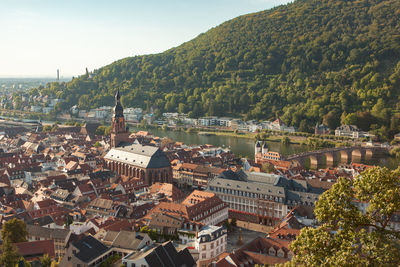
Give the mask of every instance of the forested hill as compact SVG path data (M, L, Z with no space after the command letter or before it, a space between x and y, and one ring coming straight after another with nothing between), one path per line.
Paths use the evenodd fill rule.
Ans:
M159 112L171 111L188 112L194 117L206 115L245 115L246 119L268 119L279 115L287 124L306 129L323 120L332 127L338 125L341 121L358 124L364 129L385 127L390 128L392 116L398 112L400 75L400 0L298 0L293 3L268 10L239 17L226 22L177 47L158 54L131 57L122 59L95 71L92 75L83 75L66 84L66 89L63 85L53 84L41 93L54 94L66 100L61 108L66 108L78 103L81 109L113 104L113 95L118 87L121 91L123 104L127 107L141 106L148 109L152 106Z

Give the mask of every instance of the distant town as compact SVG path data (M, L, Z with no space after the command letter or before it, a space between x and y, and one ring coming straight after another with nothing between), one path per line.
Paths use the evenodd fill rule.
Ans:
M138 123L143 122L149 125L153 125L173 127L204 127L210 129L239 131L252 133L264 131L269 131L287 133L294 133L299 131L295 127L286 125L280 118L270 121L261 121L251 120L247 121L237 118L211 116L198 118L190 118L186 113L163 113L161 117L156 117L151 110L148 114L141 108L125 108L124 115L127 123ZM105 106L88 110L79 109L77 104L66 111L57 111L57 104L61 103L63 99L52 98L47 95L43 96L34 96L23 93L15 95L2 96L0 106L3 110L4 115L15 112L23 118L39 118L68 121L73 119L84 121L106 122L111 119L113 112L113 106ZM323 124L317 124L314 128L314 135L333 135L345 138L371 140L375 138L373 134L360 130L356 125L342 125L335 129L329 129L329 127ZM400 133L394 137L400 139Z

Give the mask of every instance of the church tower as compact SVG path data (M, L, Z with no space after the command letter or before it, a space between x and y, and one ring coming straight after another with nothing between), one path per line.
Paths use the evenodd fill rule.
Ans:
M115 96L115 102L114 113L112 119L111 140L111 147L116 147L122 142L129 142L129 133L128 129L125 125L125 121L123 113L123 108L120 102L120 94L118 89L117 92Z

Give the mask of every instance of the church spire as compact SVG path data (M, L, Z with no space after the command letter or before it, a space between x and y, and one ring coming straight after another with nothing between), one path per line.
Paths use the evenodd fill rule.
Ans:
M119 89L118 89L115 95L115 102L114 113L114 117L123 117L123 108L120 102L120 94Z
M114 112L112 120L111 139L111 145L112 147L116 147L122 142L129 142L129 131L127 126L126 128L123 112L123 108L120 101L120 93L118 89L115 95L115 103Z

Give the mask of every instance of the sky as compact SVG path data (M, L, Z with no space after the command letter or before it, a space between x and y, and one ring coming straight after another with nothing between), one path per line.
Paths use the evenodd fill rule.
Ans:
M209 29L218 25L225 21L238 16L271 8L275 6L289 2L288 0L200 0L196 1L188 0L0 0L0 77L55 77L58 68L62 77L71 77L83 74L86 67L90 71L104 66L124 57L162 52L190 40Z

